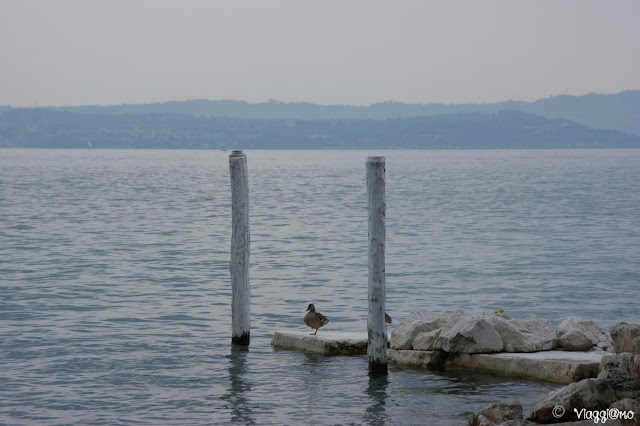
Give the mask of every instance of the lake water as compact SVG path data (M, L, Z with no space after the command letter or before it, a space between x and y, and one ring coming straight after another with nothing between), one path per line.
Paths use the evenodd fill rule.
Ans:
M336 331L365 331L367 310L367 227L365 161L367 155L386 155L387 178L387 309L396 324L417 306L448 314L460 308L479 316L499 307L520 318L532 313L557 323L571 315L594 320L606 330L617 321L640 321L640 150L466 151L247 151L250 181L252 321L250 350L231 347L229 258L230 240L230 184L227 151L93 150L0 150L0 423L172 423L371 423L465 424L472 412L497 399L519 399L527 410L558 385L465 373L437 373L390 367L387 379L368 379L366 357L329 357L272 348L269 343L275 329L305 329L302 320L308 302L333 320L325 329Z

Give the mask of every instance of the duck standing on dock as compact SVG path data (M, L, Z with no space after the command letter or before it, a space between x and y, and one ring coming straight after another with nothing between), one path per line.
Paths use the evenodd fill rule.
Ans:
M306 325L315 330L316 331L310 335L316 335L319 328L320 328L329 323L331 321L327 317L315 311L315 307L313 304L309 304L307 309L308 313L304 317L304 321Z

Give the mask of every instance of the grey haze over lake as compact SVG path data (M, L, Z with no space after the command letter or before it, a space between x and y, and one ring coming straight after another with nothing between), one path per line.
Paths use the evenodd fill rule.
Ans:
M409 103L475 103L538 99L560 94L615 93L623 90L640 89L640 56L638 52L640 3L633 0L606 2L590 0L565 0L557 2L486 0L392 2L365 0L306 2L291 0L231 2L199 0L181 2L112 0L103 2L30 0L0 2L0 104L25 107L64 105L111 105L194 99L229 99L264 102L271 98L288 102L311 102L321 104L369 105L390 100Z

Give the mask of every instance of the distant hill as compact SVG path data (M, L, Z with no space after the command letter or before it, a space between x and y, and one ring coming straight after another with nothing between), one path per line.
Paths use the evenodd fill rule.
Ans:
M209 117L172 113L103 114L65 111L58 109L12 109L0 113L0 147L55 148L86 148L90 141L93 148L156 148L301 149L446 149L579 148L640 148L640 136L626 134L615 130L598 130L564 119L551 119L516 111L503 111L491 113L460 113L388 119L334 119L328 120L256 119L225 117Z
M195 100L133 105L61 107L54 109L76 112L118 115L124 114L173 113L209 117L227 117L261 119L296 119L300 120L353 119L385 119L463 113L492 113L504 110L518 111L542 116L548 118L568 119L595 129L612 129L640 136L640 89L612 94L592 94L581 96L556 96L532 102L511 101L487 104L408 104L393 102L378 103L370 106L326 105L319 105L308 103L287 103L274 101L253 104L242 101L226 100Z
M612 95L592 94L581 96L558 96L539 100L533 103L524 103L512 109L551 118L561 118L575 121L593 128L602 128L613 129L640 136L640 90L635 91L627 91Z

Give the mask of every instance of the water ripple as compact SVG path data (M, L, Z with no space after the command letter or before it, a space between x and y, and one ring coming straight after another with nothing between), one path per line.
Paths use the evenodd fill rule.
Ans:
M391 367L387 379L368 379L366 357L329 357L274 349L268 344L275 328L305 329L301 319L310 301L332 320L332 330L359 331L366 329L367 233L364 152L247 151L251 189L252 342L249 351L230 346L230 297L228 262L230 243L230 203L228 153L209 151L2 150L0 164L0 423L192 424L238 422L248 424L316 423L394 424L401 423L465 424L470 414L493 400L519 398L527 409L556 385L464 373L436 373ZM520 317L531 313L558 322L571 314L593 319L606 329L616 321L640 319L640 273L640 191L640 152L623 150L569 151L387 151L387 307L396 324L417 306L448 313L460 307L479 315L499 306Z

